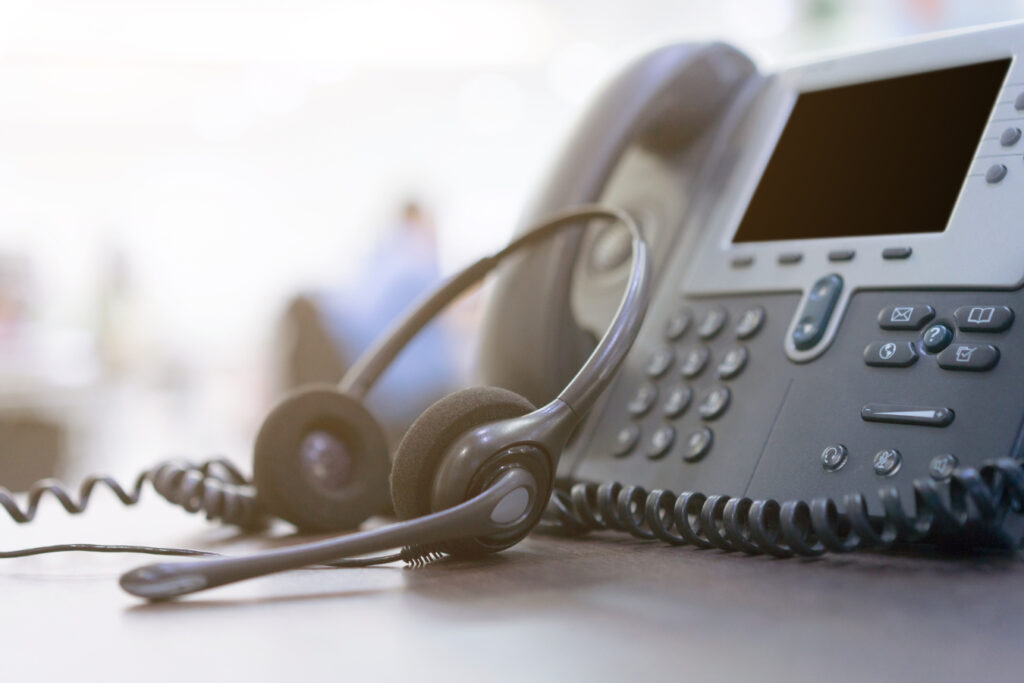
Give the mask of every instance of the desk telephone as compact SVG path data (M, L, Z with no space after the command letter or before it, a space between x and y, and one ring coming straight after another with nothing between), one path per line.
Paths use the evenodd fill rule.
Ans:
M256 529L269 515L318 531L352 529L388 501L402 521L387 527L256 555L144 566L122 576L122 588L143 598L166 599L259 575L318 563L345 566L477 555L509 548L535 529L564 535L611 528L649 539L783 557L909 543L1017 548L1022 538L1024 382L1024 289L1024 64L1024 24L1016 23L913 42L762 75L745 55L725 44L671 45L638 60L610 84L581 122L513 243L471 265L422 301L349 370L339 387L312 387L287 397L271 412L256 438L253 481L226 462L165 463L140 475L131 491L102 476L85 480L77 500L52 481L31 489L26 509L2 488L0 502L17 521L31 521L42 495L52 494L71 512L82 512L95 486L107 486L128 505L136 502L144 482L191 512ZM411 337L458 295L496 269L499 273L481 335L480 375L489 386L463 390L434 404L412 424L390 461L386 439L362 399ZM67 549L195 554L177 549L74 545L1 552L6 557ZM388 548L404 548L397 554L365 557Z
M643 328L612 388L575 436L560 462L559 477L566 482L606 482L735 496L732 513L745 520L752 500L805 501L832 499L838 506L853 493L874 520L887 516L907 532L926 515L956 514L913 482L934 482L945 496L954 468L979 468L988 460L1021 458L1024 411L1024 328L1014 317L1024 313L1024 63L1024 25L1017 24L912 42L886 49L761 75L742 53L726 45L676 45L659 50L632 65L605 90L573 136L527 221L573 203L599 201L626 208L639 220L656 256L655 288ZM564 238L558 248L530 254L510 268L496 289L481 348L484 378L541 402L578 366L590 331L604 329L621 283L629 248L614 225L606 230ZM603 515L592 486L570 518L586 526L635 526L606 491ZM687 502L702 527L732 549L748 544L743 538L721 539L723 500L698 497ZM897 491L905 513L899 514L890 494Z

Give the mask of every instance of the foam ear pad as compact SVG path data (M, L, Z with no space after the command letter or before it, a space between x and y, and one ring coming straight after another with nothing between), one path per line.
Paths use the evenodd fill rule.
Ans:
M448 448L463 434L483 424L522 416L536 409L527 399L511 391L494 387L476 387L462 390L442 398L424 411L408 430L397 449L391 473L391 492L393 505L399 518L405 520L431 513L430 499L434 475Z
M266 418L257 437L254 449L254 482L261 507L271 514L282 518L306 531L334 531L355 528L366 518L386 508L389 464L387 442L382 429L361 401L340 392L332 385L312 385L285 397Z

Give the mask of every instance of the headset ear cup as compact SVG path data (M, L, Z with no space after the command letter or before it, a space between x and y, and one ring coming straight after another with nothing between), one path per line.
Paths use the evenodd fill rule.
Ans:
M396 452L390 478L392 501L398 517L404 520L430 514L430 497L435 473L449 446L464 433L484 424L522 416L536 409L531 402L516 393L496 387L476 387L458 391L439 400L426 409L406 432Z
M253 470L258 502L265 511L288 521L304 531L335 531L355 528L365 519L386 509L389 462L386 438L379 424L360 401L339 391L331 385L319 386L315 385L301 389L285 398L273 409L264 422L255 442Z

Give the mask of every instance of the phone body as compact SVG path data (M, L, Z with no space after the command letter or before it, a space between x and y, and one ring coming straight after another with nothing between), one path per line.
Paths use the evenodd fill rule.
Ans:
M655 287L642 332L610 391L575 435L559 466L561 479L787 500L864 493L871 512L881 512L876 490L890 486L912 501L915 478L946 482L953 469L1005 457L1021 458L1024 414L1024 321L1024 220L1024 22L913 40L886 49L825 60L766 75L738 51L723 44L671 46L641 59L613 81L581 123L523 224L575 203L599 200L627 208L640 220L657 257ZM570 377L615 307L627 267L620 238L611 230L571 236L550 249L533 253L506 269L491 298L480 351L482 380L514 389L540 404Z

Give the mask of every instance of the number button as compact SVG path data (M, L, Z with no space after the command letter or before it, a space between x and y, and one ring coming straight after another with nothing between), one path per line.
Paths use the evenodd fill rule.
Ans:
M707 365L710 353L706 347L700 346L690 348L684 352L680 367L680 371L683 377L690 379L695 377L701 373Z
M624 457L632 452L638 441L640 436L640 430L637 425L631 424L624 427L618 431L615 437L613 452L614 456L619 458Z
M652 378L658 378L665 374L675 359L675 355L671 348L664 347L654 352L650 357L645 368L647 375Z
M721 307L713 307L705 312L699 323L697 328L698 336L704 340L708 340L714 337L719 333L726 323L727 317L726 311Z
M704 427L691 433L687 438L683 455L683 460L690 462L696 462L702 459L710 451L713 441L713 433L709 427Z
M650 441L647 453L647 457L651 459L657 459L663 457L671 448L675 438L675 431L673 427L665 425L654 432Z
M640 417L647 413L657 399L658 393L657 386L650 382L643 382L638 388L633 398L627 406L629 413L635 417Z
M675 341L681 338L689 328L692 321L692 315L689 311L684 309L677 312L669 316L665 322L664 333L667 340L671 341Z
M726 386L719 386L714 388L706 394L698 409L701 417L707 420L714 420L721 416L727 409L731 398L731 392Z
M668 394L663 406L663 411L665 416L670 419L675 419L684 413L692 402L693 392L687 385L680 384L673 387Z
M728 349L717 367L717 374L720 379L731 379L740 374L747 364L749 354L746 348L742 346L735 346Z
M742 339L747 339L754 336L760 330L764 323L766 315L763 307L759 306L755 306L743 312L736 326L735 331L737 338Z

